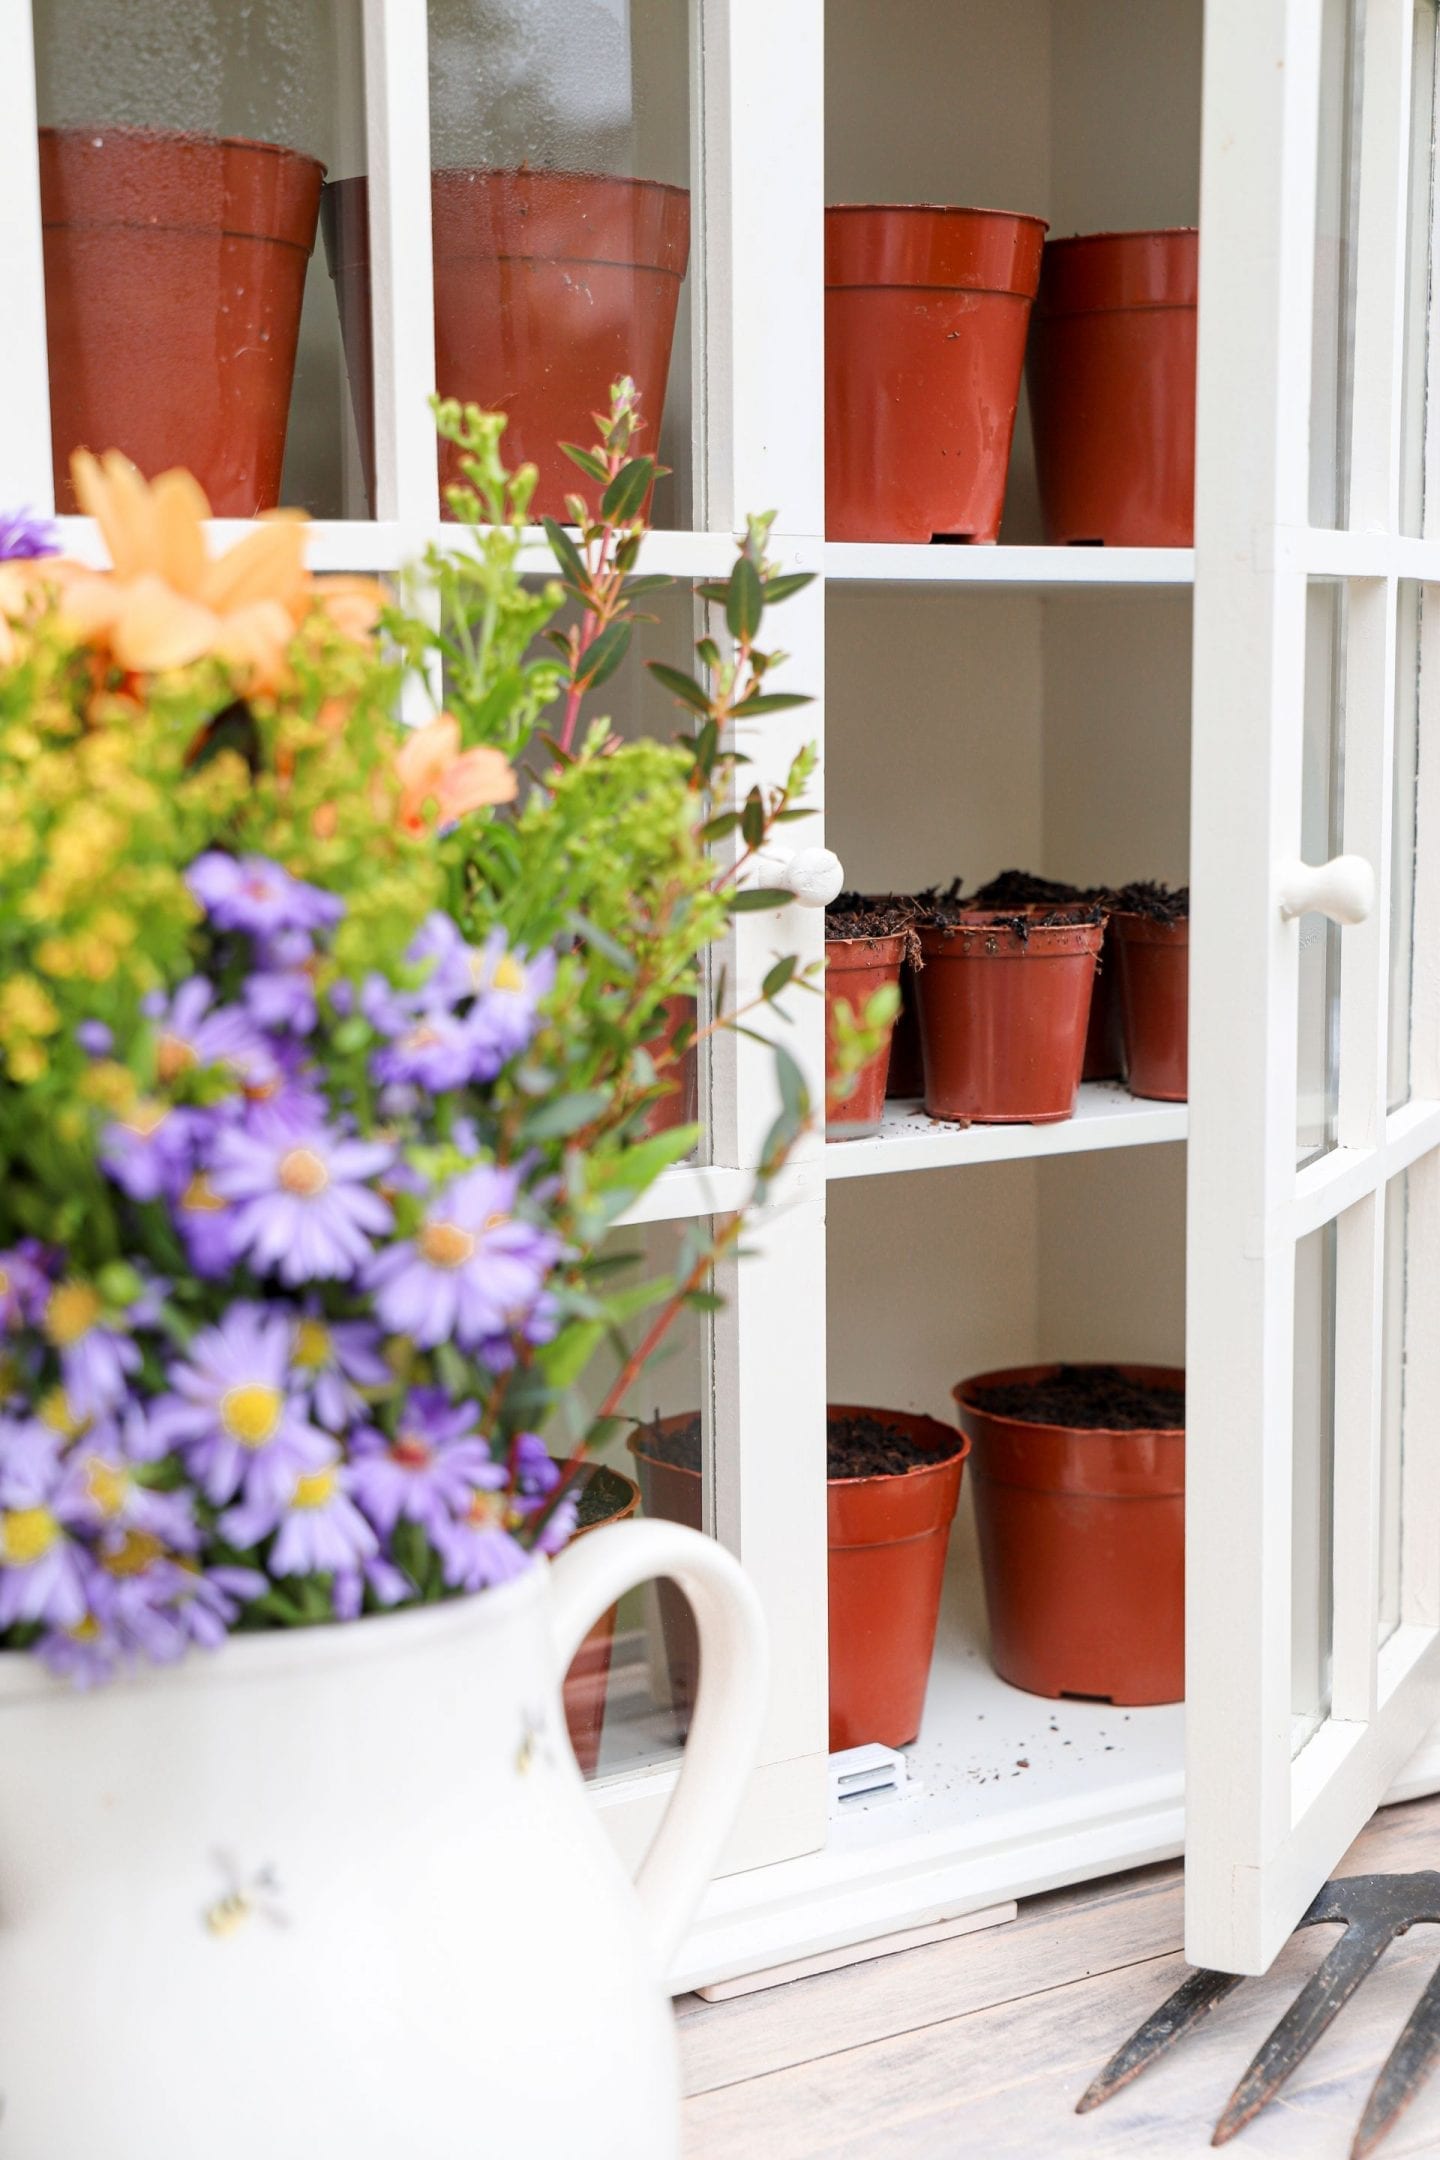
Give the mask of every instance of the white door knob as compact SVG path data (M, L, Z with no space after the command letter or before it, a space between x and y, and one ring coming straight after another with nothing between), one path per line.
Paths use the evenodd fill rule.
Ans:
M844 885L844 870L839 858L826 847L814 846L790 852L779 851L763 853L756 862L761 886L780 888L789 894L797 905L822 909L838 896Z
M1280 865L1276 888L1282 917L1288 921L1307 912L1317 912L1342 925L1355 925L1367 919L1375 904L1376 886L1373 868L1363 857L1346 854L1314 867L1297 860Z

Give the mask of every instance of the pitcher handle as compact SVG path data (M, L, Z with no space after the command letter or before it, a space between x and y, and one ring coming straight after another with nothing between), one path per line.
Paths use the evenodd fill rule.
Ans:
M595 1621L626 1592L657 1576L672 1579L694 1611L700 1642L699 1684L678 1781L635 1883L658 1972L665 1977L716 1867L758 1748L767 1695L768 1653L764 1614L757 1594L734 1557L722 1546L692 1529L658 1520L623 1522L575 1542L551 1565L552 1631L562 1674Z

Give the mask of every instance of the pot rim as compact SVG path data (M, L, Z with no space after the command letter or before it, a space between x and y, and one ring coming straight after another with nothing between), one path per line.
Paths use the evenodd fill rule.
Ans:
M45 124L38 128L39 138L88 140L95 149L104 148L110 138L171 149L183 144L208 151L219 149L262 152L312 166L324 177L329 170L325 162L307 151L268 139L201 129L171 129L123 123L104 123L92 126Z
M1019 1380L1035 1380L1058 1374L1064 1361L1053 1361L993 1370L970 1376L952 1387L951 1396L961 1408L1017 1433L1067 1433L1082 1441L1130 1441L1155 1437L1185 1439L1186 1426L1166 1426L1115 1428L1095 1426L1075 1426L1018 1417L1011 1413L993 1411L970 1399L969 1390ZM1178 1380L1183 1386L1186 1368L1127 1360L1073 1360L1082 1368L1110 1362L1123 1375L1141 1375L1152 1381Z
M1182 935L1187 941L1190 925L1189 913L1167 921L1135 911L1116 909L1108 916L1108 924L1114 926L1119 937L1143 941L1152 936L1156 941L1179 942Z
M926 201L890 203L865 200L832 203L825 206L825 215L864 213L906 214L913 213L1003 220L1007 222L1035 226L1048 233L1050 221L1036 214L986 206L953 204Z
M903 1472L880 1473L856 1478L826 1478L826 1485L849 1488L889 1483L928 1475L967 1460L972 1448L972 1437L922 1412L904 1412L865 1405L827 1402L827 1421L830 1413L871 1415L881 1420L887 1418L926 1423L953 1437L958 1444L950 1453L937 1457L934 1463L918 1464ZM626 1444L637 1458L687 1477L700 1478L704 1469L678 1464L656 1455L646 1455L640 1444L646 1433L657 1431L669 1424L688 1423L696 1413L675 1413L636 1428L626 1439Z
M850 937L826 935L824 942L828 966L831 949L844 952L857 966L882 965L902 959L910 932L902 931ZM894 947L894 951L880 949ZM840 971L845 972L843 962Z
M984 910L955 924L923 924L917 927L924 959L954 957L958 941L962 958L1032 956L1038 959L1075 957L1077 953L1100 952L1109 920L1105 915L1098 921L1031 923L1024 938L1013 926L1022 909L1005 911ZM977 941L995 931L1003 935L989 952ZM1081 941L1068 947L1066 941Z
M504 1625L544 1595L549 1565L536 1558L519 1577L485 1590L446 1598L437 1603L364 1616L361 1620L231 1634L216 1651L194 1646L175 1664L137 1666L123 1670L104 1684L103 1693L241 1684L268 1677L277 1670L327 1668L383 1653L409 1655L480 1625ZM70 1680L51 1673L30 1650L0 1651L0 1705L42 1697L84 1705L87 1695Z
M1095 232L1058 235L1045 243L1050 248L1070 247L1098 242L1198 236L1199 230L1198 224L1148 228L1107 229Z

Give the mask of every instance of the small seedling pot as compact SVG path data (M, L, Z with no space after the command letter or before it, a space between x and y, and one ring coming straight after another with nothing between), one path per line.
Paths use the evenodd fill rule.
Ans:
M74 449L121 450L149 478L175 466L193 472L217 516L248 517L277 505L307 265L313 248L324 167L311 157L273 143L160 130L44 127L38 132L52 443L57 509L77 511L69 460Z
M899 972L900 1006L892 1033L886 1091L887 1099L917 1099L923 1096L923 1075L919 1015L919 996L914 965L905 961Z
M501 453L510 470L532 461L540 470L531 516L566 519L565 496L578 493L594 508L599 491L556 446L566 440L587 449L595 439L595 415L609 409L611 385L628 374L642 392L643 452L657 449L680 290L689 259L689 192L650 181L548 170L445 167L431 173L437 386L442 394L508 415ZM330 184L323 203L326 249L337 297L367 490L375 501L368 184L363 177ZM462 479L457 448L440 445L441 489Z
M1123 1079L1125 1068L1124 1035L1120 993L1118 943L1114 925L1115 917L1108 918L1094 982L1082 1073L1083 1081Z
M995 1670L1008 1683L1037 1695L1101 1700L1131 1706L1179 1701L1184 1694L1184 1430L1112 1431L1032 1423L986 1411L978 1398L985 1388L1050 1380L1060 1368L1040 1365L980 1374L954 1389L962 1428L973 1441L972 1484ZM1139 1384L1183 1387L1183 1371L1126 1364L1117 1370Z
M609 1684L617 1608L612 1606L597 1620L582 1641L564 1679L562 1697L567 1729L581 1773L592 1776L598 1766L606 1701ZM640 1487L621 1473L603 1465L591 1465L579 1477L582 1521L571 1543L599 1528L633 1517L640 1505Z
M826 532L832 539L927 543L935 538L990 543L998 538L1031 304L1038 283L1045 221L1006 212L925 205L842 205L826 210Z
M1110 917L1110 930L1118 945L1119 977L1129 1089L1137 1097L1182 1102L1188 1097L1188 918L1172 922L1158 921L1142 915L1119 912Z
M668 1090L649 1106L645 1115L645 1132L651 1137L697 1121L698 1109L698 1044L692 1039L680 1056L667 1067ZM694 1028L698 1008L694 996L684 992L663 1001L663 1023L645 1046L653 1058L670 1057L678 1031L687 1025Z
M850 1405L831 1405L834 1416L873 1416L932 1453L935 1461L897 1474L828 1481L829 1743L832 1750L873 1742L903 1747L919 1730L933 1652L948 1544L970 1442L954 1428L927 1417ZM646 1513L700 1528L702 1473L664 1461L651 1451L655 1442L694 1422L682 1415L639 1430L631 1438ZM688 1718L698 1679L698 1643L690 1610L672 1584L659 1584L660 1613L674 1706Z
M827 1136L838 1141L876 1132L882 1119L892 1047L893 1021L882 1048L861 1067L848 1094L837 1093L833 1077L836 1008L844 1005L861 1020L873 994L884 986L897 984L908 940L905 933L871 938L826 939L825 989L827 1032Z
M1198 234L1193 228L1084 236L1046 242L1026 364L1045 537L1052 543L1151 546L1193 545Z
M1095 970L1105 921L1051 922L1033 919L1055 911L1021 909L1002 914L979 909L952 925L923 925L919 932L923 963L918 975L926 1109L931 1116L974 1122L1054 1123L1073 1115L1083 1067Z

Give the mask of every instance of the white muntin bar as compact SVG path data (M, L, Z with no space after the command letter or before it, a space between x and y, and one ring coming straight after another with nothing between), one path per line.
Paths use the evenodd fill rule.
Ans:
M401 527L402 557L417 553L438 514L438 471L435 432L427 401L435 389L427 9L423 0L363 0L371 272L376 516Z

